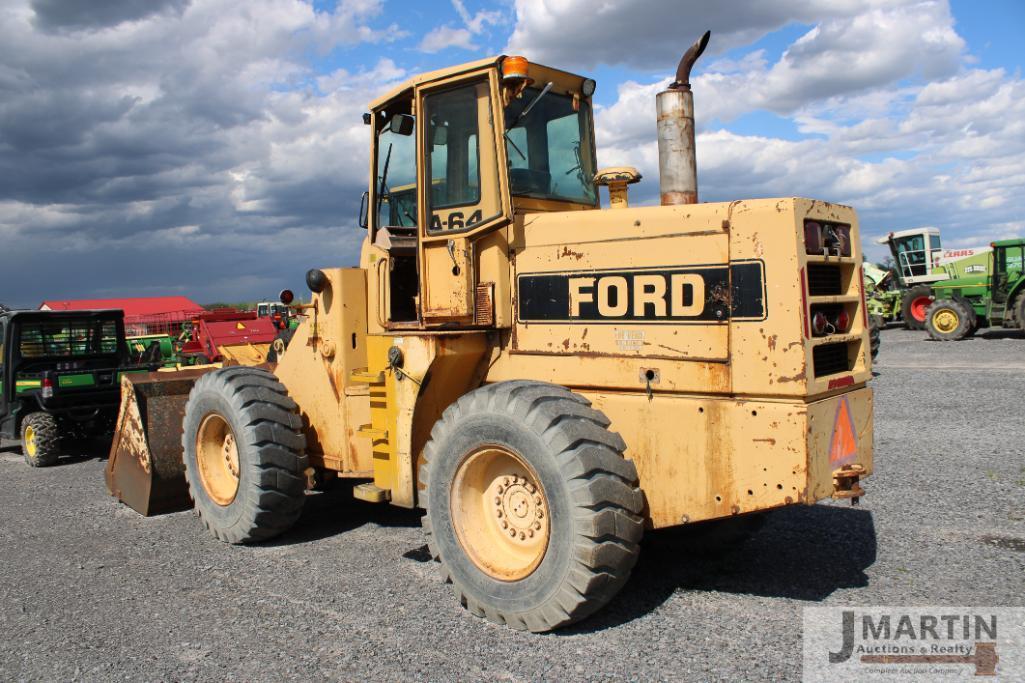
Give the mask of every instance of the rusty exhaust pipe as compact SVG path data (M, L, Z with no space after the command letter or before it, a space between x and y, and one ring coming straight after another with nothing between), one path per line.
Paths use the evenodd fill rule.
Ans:
M693 204L698 202L693 96L689 81L692 68L705 49L710 37L710 31L706 31L684 54L678 66L676 80L656 96L661 205Z

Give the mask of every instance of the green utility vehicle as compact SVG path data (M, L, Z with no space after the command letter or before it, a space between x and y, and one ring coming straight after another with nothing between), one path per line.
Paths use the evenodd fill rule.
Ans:
M122 310L101 311L0 311L0 436L11 439L20 438L25 459L31 467L54 465L61 452L61 442L70 438L89 438L112 432L120 397L119 377L122 372L135 368L122 367L125 350L125 336Z
M926 328L933 339L946 341L963 339L970 336L981 327L1001 327L1025 329L1025 239L1019 238L994 242L987 273L975 274L943 280L931 286L934 300L928 308L926 316Z

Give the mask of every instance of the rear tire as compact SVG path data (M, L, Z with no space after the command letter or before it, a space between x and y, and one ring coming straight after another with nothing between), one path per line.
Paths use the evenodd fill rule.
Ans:
M926 328L931 338L940 341L957 341L966 338L970 333L973 317L965 305L960 301L948 299L936 300L928 309L926 321Z
M305 439L296 403L288 397L285 387L268 371L252 367L230 367L205 374L197 381L190 394L186 408L182 437L186 480L198 514L205 527L218 539L230 543L247 543L267 540L289 529L300 516L305 498Z
M875 314L870 317L870 350L871 358L874 362L878 354L881 344L881 329L886 326L883 317Z
M903 296L901 309L903 321L906 329L913 330L925 330L927 310L932 301L932 295L930 287L926 285L919 285L909 289Z
M427 511L422 524L432 556L439 561L443 578L452 583L462 604L475 615L513 628L544 632L578 621L604 606L625 583L637 559L643 528L643 499L634 464L621 455L626 446L620 436L606 429L611 422L584 398L558 385L518 380L489 385L466 394L446 410L432 430L420 472L421 498Z
M61 453L61 436L57 419L53 415L43 412L35 412L26 416L21 425L21 436L23 457L28 465L34 467L45 467L55 465Z

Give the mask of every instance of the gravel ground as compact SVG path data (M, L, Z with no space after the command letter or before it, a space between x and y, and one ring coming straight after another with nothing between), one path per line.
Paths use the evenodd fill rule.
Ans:
M571 630L534 636L491 625L462 611L428 559L416 513L353 502L344 488L312 496L297 527L277 543L254 547L228 547L205 534L191 512L144 519L105 494L100 454L84 454L50 470L29 469L14 443L0 447L0 474L6 490L0 501L0 680L279 680L283 677L334 680L709 680L798 680L801 676L801 608L814 605L1022 605L1025 601L1025 424L1021 409L1025 386L1025 340L1019 333L990 332L960 343L926 342L925 333L885 330L876 381L876 469L860 507L834 503L778 511L749 543L719 558L688 557L684 546L661 539L647 544L632 580L607 609Z

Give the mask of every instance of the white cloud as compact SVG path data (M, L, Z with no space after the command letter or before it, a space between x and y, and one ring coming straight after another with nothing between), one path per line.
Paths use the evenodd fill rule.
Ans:
M44 296L76 296L120 286L126 294L145 283L170 290L185 285L201 300L246 295L243 283L261 279L301 278L311 254L327 254L331 264L354 262L360 234L353 230L360 193L367 183L367 131L360 116L367 102L406 73L387 58L368 71L342 70L319 76L307 64L311 46L324 53L358 43L393 40L402 31L375 23L382 17L380 0L346 0L327 13L298 0L202 0L143 3L89 3L94 15L51 0L21 0L0 6L0 178L0 234L4 239L0 288L6 301L31 306ZM236 284L222 291L211 284L213 272Z
M465 28L454 28L446 25L438 27L426 34L419 45L419 49L424 52L432 53L451 48L459 48L469 50L475 50L479 47L474 43L471 31Z
M447 24L436 28L426 34L419 45L421 52L433 53L450 48L459 48L467 50L476 50L480 48L474 41L474 37L487 33L487 27L501 23L503 17L501 12L492 10L483 10L471 15L462 0L451 0L453 6L465 26L461 29Z
M940 225L950 243L984 243L994 235L1020 234L1025 194L1025 81L1002 70L973 69L946 3L925 1L872 9L854 16L823 19L792 44L776 62L769 62L763 51L753 51L731 60L711 60L693 82L697 109L699 177L702 200L710 201L749 197L804 195L852 204L860 211L864 232L874 234L928 222ZM637 201L653 202L657 195L657 148L655 144L654 96L672 79L669 66L660 80L621 83L614 104L597 109L596 122L601 165L628 164L639 166L647 179L637 190ZM793 122L797 140L730 132L736 117L767 110Z
M855 17L874 8L917 6L921 0L724 0L713 2L702 0L646 0L642 2L594 2L590 0L516 0L516 26L506 49L513 54L523 54L536 61L566 68L590 69L600 64L620 64L647 70L672 71L686 48L706 29L712 30L713 37L709 49L712 54L752 43L766 34L791 23L814 24L825 20Z

